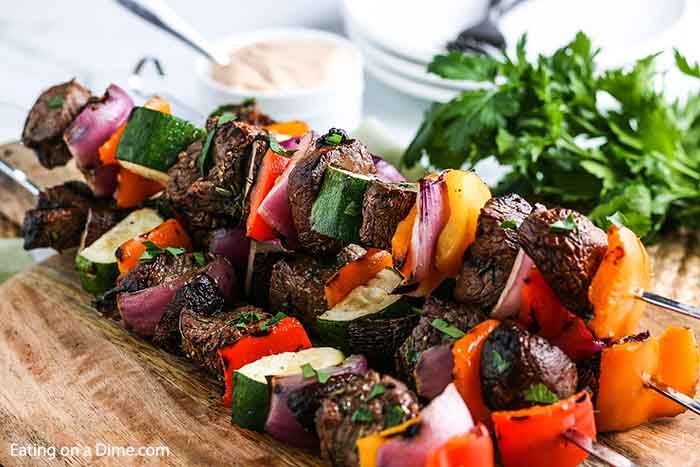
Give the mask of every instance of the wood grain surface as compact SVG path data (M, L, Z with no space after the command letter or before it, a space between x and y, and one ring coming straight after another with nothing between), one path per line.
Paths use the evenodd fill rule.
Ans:
M170 355L131 335L117 322L103 318L90 305L91 297L80 289L69 252L15 276L0 287L0 466L28 465L80 465L267 466L313 466L321 464L315 453L291 449L263 435L231 426L229 412L220 403L221 386L184 360ZM687 413L673 419L660 420L623 433L603 435L600 439L643 466L682 467L700 466L700 421L697 416ZM700 296L700 240L696 234L684 233L670 236L649 249L655 264L655 291L691 303L697 303ZM10 450L13 443L17 446L87 447L92 449L92 457L84 453L55 457L13 457ZM698 336L700 323L649 306L642 326L657 334L671 323L692 327ZM100 444L119 447L166 446L170 454L161 456L97 456L94 449ZM12 193L5 193L0 182L0 200L12 200ZM585 466L601 465L589 459ZM9 203L16 210L19 202Z

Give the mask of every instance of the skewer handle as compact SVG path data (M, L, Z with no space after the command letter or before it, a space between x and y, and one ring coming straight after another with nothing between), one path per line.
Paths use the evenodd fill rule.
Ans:
M647 378L645 382L646 386L658 393L665 396L690 410L696 414L700 415L700 402L679 391L676 389L660 382L652 378Z
M564 438L603 462L613 467L636 467L636 464L624 456L605 445L596 441L589 436L574 429L570 429L561 435Z
M0 172L5 174L21 186L32 195L36 197L40 194L40 189L28 178L27 174L20 170L14 167L7 162L0 160Z
M663 296L642 290L637 293L636 297L650 304L676 312L683 315L697 319L700 319L700 309L668 298Z

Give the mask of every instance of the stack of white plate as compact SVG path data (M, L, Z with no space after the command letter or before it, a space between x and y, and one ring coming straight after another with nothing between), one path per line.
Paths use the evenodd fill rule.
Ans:
M474 82L447 80L427 72L427 67L434 55L445 52L445 45L466 28L479 22L485 15L490 0L441 0L419 1L393 0L343 0L343 15L347 34L364 55L366 69L374 78L395 89L417 98L431 101L446 102L463 90L476 87Z

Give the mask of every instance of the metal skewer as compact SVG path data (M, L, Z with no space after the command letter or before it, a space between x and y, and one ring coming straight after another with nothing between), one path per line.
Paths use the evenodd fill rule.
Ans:
M648 377L644 379L646 387L668 398L690 410L696 414L700 415L700 402L679 391L676 389L658 381L652 377Z
M645 301L647 303L690 317L697 319L700 319L700 309L674 300L657 294L642 290L640 290L635 293L635 298Z
M575 429L570 429L561 435L561 436L574 444L599 460L613 467L636 467L636 464L621 454Z

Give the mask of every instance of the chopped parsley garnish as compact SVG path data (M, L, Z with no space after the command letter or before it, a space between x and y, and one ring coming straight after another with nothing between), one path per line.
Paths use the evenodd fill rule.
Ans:
M235 120L237 116L233 113L227 111L222 113L217 122L217 126L220 126L224 124Z
M525 400L536 403L543 404L551 404L559 401L558 396L554 393L546 386L542 383L538 383L530 386L524 391L524 396Z
M142 242L146 249L139 258L140 261L145 262L151 261L160 255L167 252L168 253L175 257L180 255L186 252L186 248L171 247L167 247L163 248L159 247L151 241Z
M437 329L446 335L454 339L458 339L466 335L461 330L443 320L438 318L439 319L435 319L431 322L431 326Z
M358 423L367 423L372 422L374 418L372 412L365 408L359 407L353 414L351 418L352 421Z
M307 363L306 363L301 366L303 378L312 378L316 376L316 373L311 364Z
M407 354L407 358L410 363L415 364L417 363L420 357L420 352L419 352L415 350L410 350Z
M384 385L380 383L375 383L372 387L370 392L368 396L368 400L372 400L376 397L383 395L386 391L386 389Z
M327 372L323 370L315 370L310 363L306 363L301 366L303 378L311 378L316 377L319 383L324 384L328 381L331 375Z
M203 252L195 252L194 251L193 256L195 260L199 266L203 266L206 264L206 260L205 256Z
M391 405L391 407L387 415L385 426L385 428L390 428L400 424L404 417L405 413L402 407L397 404Z
M513 230L518 228L520 224L520 222L516 219L509 218L501 222L500 227L506 229L513 229Z
M240 314L237 319L236 327L241 329L246 328L247 324L254 323L259 321L263 318L258 312L252 311L247 311Z
M325 139L326 143L330 145L338 145L342 143L343 137L341 134L336 133L332 133L325 137Z
M502 373L510 367L510 363L504 359L502 355L497 351L493 351L493 364L496 369L499 373Z
M550 224L549 229L551 232L560 233L567 233L573 231L578 231L578 228L574 218L573 214L569 214L566 219L557 221Z
M627 222L628 222L626 218L621 212L617 211L611 215L606 217L606 219L609 223L608 228L609 226L610 225L614 225L619 228L625 227Z
M267 330L279 323L282 319L286 318L286 314L282 312L278 312L275 316L271 318L264 323L262 324L261 329L263 330Z
M60 96L54 96L49 99L48 99L47 103L48 107L53 109L60 108L64 105L65 101L64 97Z
M216 127L209 131L202 148L202 151L197 161L198 168L202 177L205 177L208 171L210 148L217 129L222 125L231 121L235 120L236 117L233 113L225 111L219 117Z
M288 155L294 152L294 151L284 149L279 143L274 136L270 135L269 138L269 148L274 152L281 155Z

